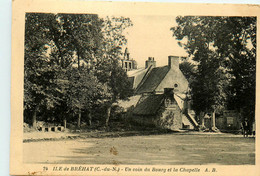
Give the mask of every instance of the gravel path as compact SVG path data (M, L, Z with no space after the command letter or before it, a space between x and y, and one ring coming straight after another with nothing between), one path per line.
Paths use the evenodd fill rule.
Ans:
M116 137L102 138L92 138L57 141L48 141L30 142L24 143L24 163L43 163L76 164L159 164L180 165L221 164L226 165L255 164L255 138L244 138L240 135L222 134L193 134L177 133L175 134L147 135L141 136Z

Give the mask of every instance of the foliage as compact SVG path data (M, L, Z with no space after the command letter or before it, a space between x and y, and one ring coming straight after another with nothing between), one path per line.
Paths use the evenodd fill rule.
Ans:
M124 46L127 42L127 40L124 35L124 31L125 29L130 27L133 25L130 19L131 18L119 17L106 17L104 20L103 24L102 33L104 38L103 43L103 53L105 58L108 59L118 59L118 56L122 54L122 46Z
M111 98L107 100L105 105L107 109L106 120L106 127L109 121L111 108L113 103L114 103L119 99L125 99L132 95L133 91L130 83L125 72L120 65L120 59L122 55L122 48L126 43L127 41L123 33L126 28L132 26L131 20L129 18L119 17L120 18L113 17L111 18L107 17L104 21L102 29L104 38L103 43L103 53L102 57L98 61L96 67L96 75L101 82L111 88L110 89Z
M33 124L36 120L36 114L50 109L55 119L59 121L78 114L78 122L80 124L81 112L91 113L105 106L110 106L119 98L126 98L131 91L126 74L119 66L118 61L120 57L122 46L127 43L123 33L124 29L132 25L129 18L107 18L104 20L93 14L58 14L26 13L25 36L25 64L24 71L25 75L24 80L24 109L26 116L33 116ZM73 113L71 116L67 113Z
M192 83L194 78L193 78L196 71L196 66L190 62L189 63L186 59L185 61L180 63L179 67L186 79L188 80L189 84L191 84Z
M255 99L255 85L256 63L256 17L223 17L189 16L182 17L180 16L176 18L178 26L171 28L176 39L181 40L185 39L188 42L179 42L179 44L185 48L188 53L196 63L198 67L193 84L191 85L194 104L196 107L197 112L206 111L210 108L223 107L234 109L241 110L253 121L254 117Z
M110 93L109 95L108 87L103 84L101 84L97 78L92 73L85 69L79 70L76 68L72 68L71 72L69 77L68 104L74 111L78 111L78 109L90 109L94 106L97 105L102 104L104 99L109 99Z
M24 73L24 109L27 113L30 112L35 114L38 112L43 111L43 109L48 109L52 108L59 103L60 89L55 80L57 75L60 74L55 70L59 70L58 65L54 62L54 58L46 55L47 51L46 44L50 42L48 38L48 31L47 29L48 23L46 19L50 19L53 15L39 14L27 14L26 17L25 42Z

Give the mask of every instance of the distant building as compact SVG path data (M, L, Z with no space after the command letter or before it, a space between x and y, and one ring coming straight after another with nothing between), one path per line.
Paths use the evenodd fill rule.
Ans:
M126 71L130 71L136 69L137 69L137 63L134 59L130 57L130 52L129 54L128 48L126 48L122 59L121 60L121 64L122 68Z
M241 117L240 113L234 110L224 110L222 115L216 118L216 124L217 128L221 130L222 131L239 131L242 125L241 126L242 121L242 117ZM207 127L206 124L205 126ZM208 126L210 126L209 124Z
M140 96L139 101L134 106L132 112L132 116L133 120L144 125L153 125L161 128L174 130L187 129L194 129L198 127L198 124L194 118L195 114L190 108L187 95L189 90L188 82L182 73L179 68L179 63L180 57L176 56L168 56L168 65L160 67L156 67L156 62L153 57L149 57L145 64L145 68L128 71L128 76L130 80L135 91L136 95Z

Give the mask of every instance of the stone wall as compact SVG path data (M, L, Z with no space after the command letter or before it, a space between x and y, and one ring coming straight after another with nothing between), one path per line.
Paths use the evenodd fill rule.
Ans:
M133 121L141 125L150 126L152 126L163 129L178 130L182 128L182 116L181 111L178 106L176 102L173 102L172 104L166 107L162 106L156 115L145 116L137 115L132 116L132 121Z
M178 107L174 108L166 108L164 112L163 112L159 118L158 123L158 124L161 128L173 130L178 130L182 128L182 118L181 113Z
M237 116L226 116L228 117L223 116L222 117L216 118L216 127L222 130L240 130L241 126L241 121L239 117Z

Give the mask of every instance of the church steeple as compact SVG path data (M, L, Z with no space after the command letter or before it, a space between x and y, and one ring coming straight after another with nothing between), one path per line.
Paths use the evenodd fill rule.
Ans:
M124 55L122 60L121 58L122 63L122 67L125 71L129 71L135 69L137 69L137 65L136 61L131 58L130 57L130 53L127 47L125 49Z
M129 60L130 58L130 53L127 47L125 48L124 59Z

